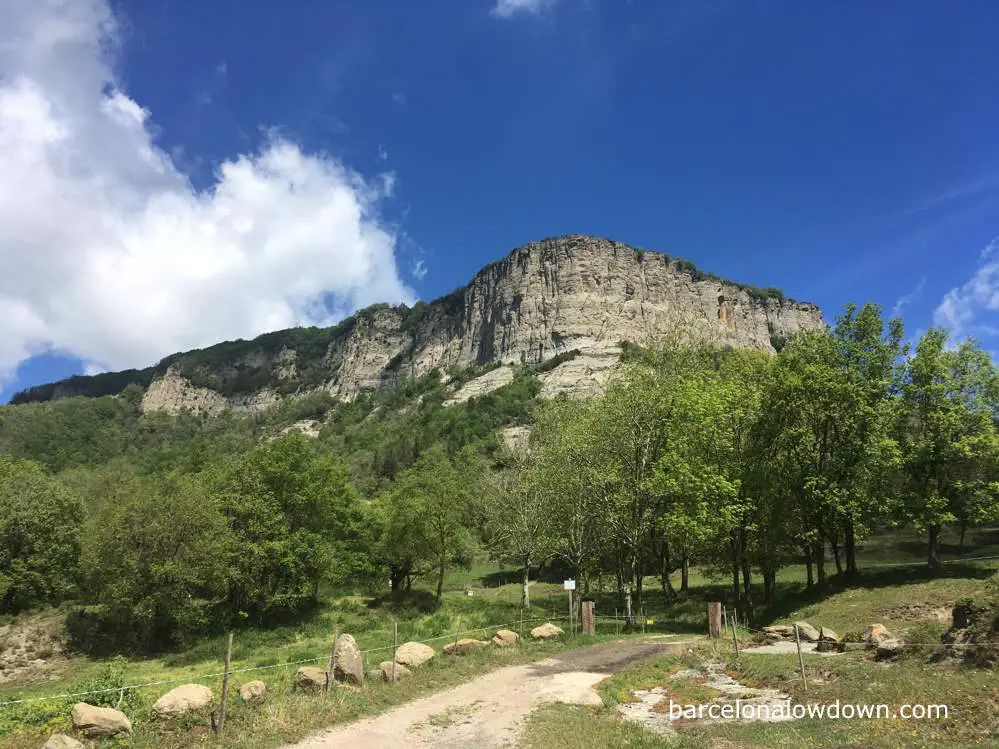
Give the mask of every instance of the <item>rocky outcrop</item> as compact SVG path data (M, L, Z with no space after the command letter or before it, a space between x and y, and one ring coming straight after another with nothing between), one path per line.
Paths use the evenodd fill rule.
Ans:
M597 391L620 360L620 341L639 342L658 339L707 341L719 346L750 347L772 352L796 332L820 329L824 323L816 306L787 299L778 292L757 289L717 279L665 254L637 249L608 239L571 235L529 243L482 269L465 287L428 304L421 302L411 308L380 305L363 310L332 329L292 329L168 358L154 368L96 379L76 378L65 387L45 386L18 397L19 401L55 398L61 394L106 392L108 387L131 381L147 387L142 409L214 413L226 407L249 411L265 407L281 396L323 389L346 401L365 391L391 387L396 378L471 364L540 364L578 350L578 355L541 374L543 396L564 392L580 397ZM474 385L484 392L506 376L500 371ZM453 396L458 400L473 391L466 390Z
M470 653L487 647L490 643L485 641L470 639L460 639L455 642L448 643L443 646L442 650L445 655L465 655Z
M798 630L801 641L816 642L820 639L820 632L816 628L806 621L798 621L793 624Z
M551 623L546 623L531 630L531 637L536 640L550 640L564 634L563 630L559 627Z
M294 691L308 693L316 693L320 692L325 688L327 680L327 673L323 668L308 666L303 666L298 669L294 678L293 687Z
M504 629L500 629L492 638L492 643L499 647L510 647L516 645L519 638L516 632Z
M264 682L259 680L253 680L240 686L238 692L241 700L247 704L256 704L262 702L266 697L266 686Z
M377 671L378 677L383 681L391 683L401 680L411 675L410 669L397 662L389 661L385 661L380 663Z
M160 697L153 706L153 711L159 718L169 718L178 717L192 712L210 707L213 703L213 696L211 691L207 686L196 684L187 684L176 687Z
M402 664L411 668L421 666L433 658L436 654L433 648L422 643L414 642L407 642L398 648L395 657L395 662Z
M121 735L130 736L132 732L132 724L125 714L113 708L99 707L80 702L73 707L71 718L74 730L88 738L103 738Z
M141 404L142 411L147 412L160 410L175 413L185 409L197 414L212 415L228 410L251 412L264 410L275 404L279 399L276 393L266 388L249 394L227 397L209 388L195 386L179 373L179 369L173 366L161 377L153 381L145 392Z
M342 634L335 640L333 655L333 677L335 681L359 685L363 684L364 678L363 660L358 646L354 638L348 634Z
M85 749L83 744L74 738L61 734L52 734L41 749Z
M444 401L443 405L448 406L465 402L472 398L483 396L513 381L514 377L513 367L501 366L467 382L452 395L448 400Z

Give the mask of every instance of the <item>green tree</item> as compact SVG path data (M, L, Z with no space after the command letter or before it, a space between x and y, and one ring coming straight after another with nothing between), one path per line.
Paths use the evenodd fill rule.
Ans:
M77 579L80 525L82 518L81 503L56 480L44 473L38 464L27 461L16 461L0 454L0 613L12 613L40 603L56 604L73 592Z
M423 453L413 466L400 474L384 501L388 506L388 541L398 541L403 535L408 537L402 546L412 554L410 569L421 563L429 564L437 572L436 597L440 601L446 569L453 564L468 563L474 544L473 524L474 512L473 503L482 467L470 451L464 451L452 461L439 443Z
M298 614L317 600L321 583L340 585L355 573L367 574L370 568L365 548L370 542L359 496L349 482L347 468L333 456L319 455L310 440L297 432L263 444L213 473L212 481L233 542L227 561L228 579L227 608L234 615L241 612L256 622L270 622Z
M901 439L906 510L913 523L928 534L927 562L932 571L940 566L940 534L944 525L952 522L979 523L994 521L999 515L999 476L997 470L999 443L995 421L999 404L999 375L989 355L970 339L954 349L948 348L948 335L943 329L932 328L923 335L907 365L902 390Z
M225 591L224 566L230 542L224 519L212 494L193 478L174 475L153 481L138 475L129 466L116 464L90 477L91 494L81 557L88 603L93 604L70 617L68 626L78 645L86 649L114 648L152 651L182 644L198 633L218 624L216 608Z
M540 469L537 458L528 452L514 457L514 466L492 478L483 508L484 530L488 546L496 558L521 564L523 572L521 607L530 607L529 579L531 568L547 561L555 551L558 516L550 494L542 490L532 472Z

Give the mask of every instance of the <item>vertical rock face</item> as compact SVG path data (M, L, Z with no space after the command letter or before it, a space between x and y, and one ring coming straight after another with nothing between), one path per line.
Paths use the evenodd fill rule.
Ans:
M659 338L708 341L720 346L749 347L772 351L794 333L821 329L824 324L817 306L785 299L779 292L763 291L707 277L686 264L659 253L642 251L613 241L584 236L567 236L526 245L480 271L467 287L432 303L417 324L381 348L383 358L391 352L396 371L419 375L433 369L473 363L537 363L578 348L580 356L542 376L544 396L565 390L585 395L596 391L618 360L622 341L638 342ZM350 384L338 379L333 391L349 396Z
M597 391L619 359L621 343L653 339L709 341L719 346L748 347L772 351L794 333L821 329L824 324L817 306L784 298L780 292L739 285L700 272L687 262L601 238L573 235L527 244L481 270L465 287L428 304L421 302L411 308L380 305L363 310L332 329L293 329L168 357L155 369L74 379L15 396L15 401L46 400L68 395L117 393L130 381L146 387L143 409L175 411L186 408L210 414L224 409L254 410L267 407L282 396L324 389L342 400L392 383L395 377L474 363L534 364L573 352L568 361L540 375L544 397L563 391L582 396Z

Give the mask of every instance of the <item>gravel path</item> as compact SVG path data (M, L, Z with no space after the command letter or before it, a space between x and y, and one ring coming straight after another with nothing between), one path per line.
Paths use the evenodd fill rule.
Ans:
M354 749L381 749L388 747L435 749L495 749L515 746L524 718L543 702L561 702L586 705L603 704L593 687L604 678L630 664L685 645L681 642L621 640L568 651L532 664L502 668L459 686L401 706L376 716L326 731L294 745L295 749L321 749L329 747L350 747Z

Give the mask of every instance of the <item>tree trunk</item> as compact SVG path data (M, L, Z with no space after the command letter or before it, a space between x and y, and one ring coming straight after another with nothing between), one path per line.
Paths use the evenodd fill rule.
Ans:
M775 590L775 586L776 570L768 569L764 569L763 573L764 581L764 599L765 603L770 603L774 600Z
M841 578L843 575L843 569L841 561L839 545L838 540L832 540L831 545L833 552L837 573Z
M521 604L522 608L530 608L529 580L530 562L530 557L526 556L524 561L523 574L523 583Z
M821 539L815 542L814 548L817 582L820 587L824 586L826 582L825 561L824 550L825 552L825 545Z
M445 573L446 565L442 559L439 564L437 588L436 591L436 598L439 602L442 597L442 592Z
M734 600L737 607L740 599L740 572L738 542L738 538L737 531L733 530L731 533L730 546L731 544L731 555L732 573L733 595Z
M676 594L671 581L671 563L668 543L664 538L660 550L660 580L665 601L670 602L676 598Z
M940 553L939 549L940 545L940 535L941 527L938 523L928 527L928 567L933 572L939 571L940 565Z
M636 603L640 608L643 603L643 571L640 560L636 564L636 582L635 586L636 594Z
M748 559L744 556L742 560L743 591L744 603L744 616L751 620L753 615L752 587L751 570L751 566Z
M843 529L844 533L845 552L846 560L846 576L849 580L855 578L857 573L855 527L852 518L847 517L844 521L844 525Z
M689 587L689 557L684 554L681 565L681 592L687 592Z
M807 549L806 556L806 563L807 577L806 588L811 588L814 584L812 555L811 554L811 549Z

